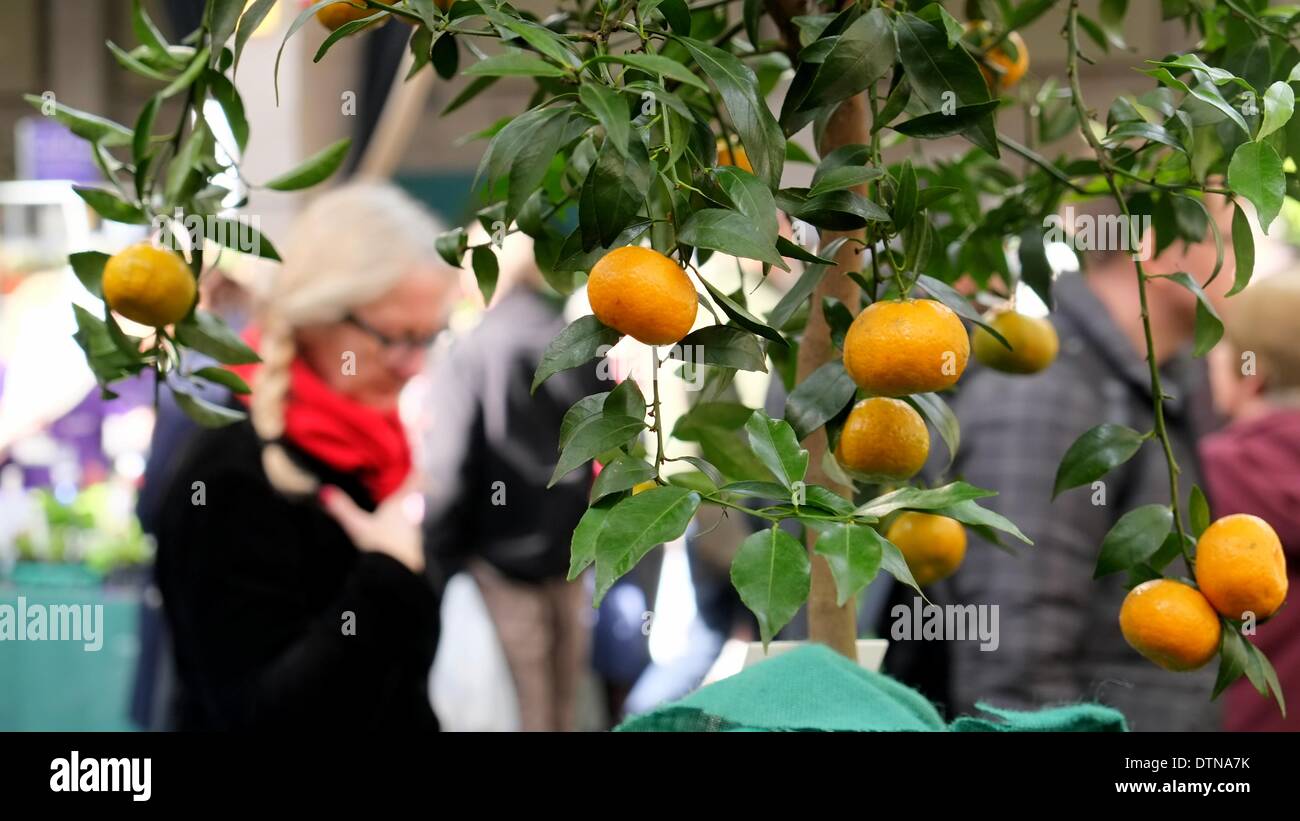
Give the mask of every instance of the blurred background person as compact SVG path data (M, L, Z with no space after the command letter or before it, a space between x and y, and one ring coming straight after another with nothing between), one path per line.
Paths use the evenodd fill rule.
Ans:
M930 591L933 601L999 606L1000 644L995 652L982 652L979 641L893 642L884 668L947 707L950 717L973 712L977 700L1012 709L1037 709L1045 704L1097 700L1121 710L1135 730L1217 730L1219 706L1206 700L1216 676L1213 666L1174 676L1147 661L1128 645L1119 630L1118 613L1127 592L1123 573L1092 579L1102 540L1121 515L1141 505L1168 502L1169 484L1164 452L1153 442L1104 477L1105 504L1094 504L1095 488L1084 486L1051 498L1058 461L1079 435L1103 421L1143 431L1153 428L1152 403L1133 253L1119 248L1080 251L1081 274L1062 274L1055 283L1052 319L1060 338L1060 356L1050 368L1033 376L1010 375L973 364L950 403L961 424L962 443L949 474L1000 493L981 502L1014 521L1035 544L1010 556L972 533L962 568ZM1196 297L1172 280L1152 279L1146 290L1165 399L1165 418L1185 493L1199 477L1195 443L1213 425L1204 365L1189 355L1195 327ZM1214 268L1217 249L1212 239L1188 246L1179 241L1143 264L1148 276L1185 271L1203 283ZM1120 213L1111 200L1095 200L1073 206L1081 218L1097 220ZM1232 282L1231 256L1211 290L1220 295ZM893 602L912 606L914 592L896 584ZM1232 211L1208 202L1226 233Z
M284 247L284 262L271 277L246 338L261 355L262 364L236 368L253 387L248 420L188 437L173 468L154 480L166 482L157 521L157 578L173 639L180 689L177 713L180 728L293 727L437 729L437 722L427 697L426 679L437 642L438 611L406 490L412 486L411 450L396 409L400 391L424 367L425 351L443 324L458 287L455 275L438 261L434 241L441 227L413 201L393 187L366 184L341 187L318 197L304 210Z
M424 533L430 564L443 577L465 570L476 582L500 641L518 699L520 728L527 731L575 730L579 686L588 671L591 627L590 595L582 581L567 582L573 531L586 509L592 475L586 470L574 471L546 489L557 462L560 423L570 406L581 398L614 387L598 378L595 364L557 373L530 395L534 373L550 340L565 326L564 298L549 290L535 264L531 238L519 232L507 235L497 253L501 272L490 304L477 325L455 340L430 370L424 443L428 511ZM475 225L470 244L482 244L490 238Z
M1224 310L1227 341L1212 353L1211 372L1216 404L1231 424L1203 440L1201 448L1205 486L1213 518L1244 512L1264 518L1277 531L1286 552L1292 589L1296 589L1300 555L1300 349L1300 272L1293 269L1255 280L1246 290L1228 300ZM1270 658L1289 703L1300 699L1300 610L1289 606L1260 626L1252 640ZM1262 699L1244 676L1227 690L1224 700L1224 729L1235 731L1300 731L1300 718L1293 711L1284 718L1271 700Z

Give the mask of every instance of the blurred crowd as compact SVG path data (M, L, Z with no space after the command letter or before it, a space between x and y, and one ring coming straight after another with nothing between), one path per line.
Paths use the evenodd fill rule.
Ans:
M247 420L215 430L197 427L163 394L134 459L104 450L106 418L151 411L155 394L147 379L123 386L111 401L83 383L84 399L56 417L17 416L34 383L0 382L0 567L51 558L48 535L34 548L23 500L37 487L65 508L88 486L130 487L141 527L157 550L141 572L140 650L133 673L133 717L144 728L356 727L464 730L603 729L736 669L757 627L729 584L729 561L756 523L704 510L682 540L655 550L594 609L588 577L569 578L571 534L586 508L593 473L575 470L550 489L564 414L574 402L626 379L648 380L649 349L627 338L603 361L560 373L531 393L533 374L549 341L586 306L552 292L537 269L528 237L511 232L498 250L501 275L487 299L471 275L445 264L433 243L445 227L395 186L350 183L316 197L282 244L283 265L205 276L200 299L258 350L262 362L236 370L254 388L250 397L212 391L209 398L246 412ZM1093 699L1119 707L1135 729L1297 729L1242 681L1213 703L1214 669L1174 675L1149 664L1124 643L1114 619L1125 592L1123 576L1092 580L1098 546L1120 513L1169 496L1163 453L1150 447L1108 478L1109 498L1099 507L1086 489L1050 498L1059 457L1082 431L1103 421L1151 429L1151 398L1133 259L1127 252L1089 251L1056 280L1051 318L1061 339L1060 359L1043 375L1015 376L975 367L949 401L962 425L961 447L947 471L940 446L927 478L956 477L1000 492L987 502L1032 537L1036 545L1011 556L973 535L963 569L926 592L935 603L997 604L1001 609L999 651L989 654L970 642L894 641L883 667L956 716L980 701L1015 708ZM1147 299L1169 428L1185 488L1200 484L1216 516L1255 512L1279 531L1294 568L1300 565L1300 271L1280 247L1256 260L1256 281L1241 294L1222 299L1234 279L1231 254L1209 291L1226 324L1226 338L1207 362L1189 355L1197 321L1197 299L1171 280L1153 279ZM1300 644L1294 607L1260 627L1257 641L1272 659L1287 694L1300 702ZM754 312L764 314L794 280L753 270L716 257L709 274L747 287ZM860 598L860 633L888 637L891 606L914 595L883 574ZM1170 246L1147 265L1151 275L1185 271L1204 282L1216 265L1216 248L1208 243ZM782 414L780 379L743 373L723 397ZM669 423L686 410L687 383L669 373L664 390ZM23 302L0 296L6 328L17 327ZM780 638L803 638L807 627L796 617Z

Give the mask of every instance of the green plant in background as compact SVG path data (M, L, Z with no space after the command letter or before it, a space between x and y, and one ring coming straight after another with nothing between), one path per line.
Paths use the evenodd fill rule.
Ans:
M577 403L564 420L558 477L595 459L605 466L573 541L572 575L594 564L597 600L656 544L680 537L702 504L748 513L772 524L740 545L731 578L768 640L807 602L811 637L853 655L855 597L882 569L915 588L903 554L881 534L883 520L901 510L942 514L996 541L998 531L1026 541L1015 525L977 503L994 492L957 481L930 487L898 479L886 487L848 475L833 455L864 381L846 370L843 351L859 310L913 295L932 297L968 323L984 323L954 283L968 275L978 290L1004 301L1022 283L1052 304L1044 225L1063 203L1110 196L1125 214L1151 216L1156 250L1213 236L1221 252L1231 241L1237 258L1233 294L1250 281L1255 253L1244 199L1267 232L1286 197L1299 194L1300 122L1292 117L1300 54L1292 43L1300 13L1259 0L1161 0L1162 15L1188 31L1186 50L1146 61L1149 89L1094 110L1082 96L1079 75L1091 52L1122 48L1127 1L1103 0L1094 18L1072 0L862 1L817 3L800 0L572 0L543 18L496 0L364 2L366 12L323 38L316 60L342 39L395 18L410 25L411 70L469 79L444 112L451 113L504 77L533 84L525 110L490 127L479 173L490 199L477 216L487 232L522 231L534 240L537 265L556 291L571 293L612 249L644 243L692 275L710 324L653 353L655 380L650 398L629 381ZM124 67L164 84L133 129L61 107L56 113L93 144L111 187L82 193L105 218L142 223L159 214L213 215L229 192L213 187L220 161L198 103L212 98L223 108L242 150L248 127L230 77L247 37L269 11L272 0L209 0L203 26L177 47L164 43L136 3L136 50L112 49ZM1169 467L1170 501L1130 512L1100 545L1099 571L1129 573L1132 584L1177 573L1170 566L1181 555L1192 576L1194 537L1205 525L1204 497L1192 487L1187 511L1164 421L1158 369L1151 364L1155 424L1151 432L1104 424L1085 433L1062 458L1057 492L1095 481L1145 447L1162 447ZM83 344L103 383L151 363L165 371L190 347L231 363L252 354L201 312L181 323L141 356L106 317L81 317ZM761 315L746 299L756 282L724 291L699 268L714 253L804 270L777 307ZM1015 90L1008 53L1024 46L1011 34L1051 15L1059 20L1068 58L1066 75ZM623 335L593 316L566 327L547 352L535 381L592 361ZM673 431L664 429L657 374L687 347L701 351L705 387ZM1226 618L1218 691L1243 674L1282 701L1271 666ZM737 371L770 371L788 390L783 419L728 399ZM496 285L497 263L492 241L470 248L463 229L440 238L442 256L459 267L467 254L486 297ZM1180 273L1170 278L1197 297L1196 353L1204 355L1224 330L1199 281ZM906 399L955 452L959 429L939 391L922 390ZM326 177L342 158L338 145L267 187L302 187ZM163 100L183 93L187 104L173 135L153 136L153 120ZM1206 204L1207 194L1232 200L1232 235L1221 236ZM923 143L950 137L966 141L964 154L931 158ZM98 259L74 254L73 264L93 291ZM808 186L782 186L787 163L812 172ZM307 7L288 29L294 37L330 0ZM1007 121L1026 124L1023 142L999 130ZM793 238L779 233L778 210L795 222ZM212 422L225 421L221 410L198 405ZM777 526L798 525L804 545ZM1135 272L1144 294L1151 275Z
M58 563L84 563L87 568L101 576L122 568L147 564L153 556L153 543L142 531L139 521L132 514L124 517L114 510L111 487L103 482L85 488L69 503L63 503L50 491L44 488L35 492L43 521L39 529L19 533L15 539L18 558L23 560Z

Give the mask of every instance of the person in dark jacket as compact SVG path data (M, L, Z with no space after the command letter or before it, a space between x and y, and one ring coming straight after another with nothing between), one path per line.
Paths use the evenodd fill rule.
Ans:
M339 188L316 199L300 218L246 338L261 355L261 364L234 368L253 386L248 420L188 437L170 468L157 514L157 579L173 640L180 686L178 720L180 729L436 729L438 724L428 698L427 677L438 638L438 601L426 571L416 514L411 514L412 455L396 409L399 391L422 367L428 343L444 323L457 278L436 262L437 224L397 189L372 184Z
M1206 438L1201 445L1206 490L1213 518L1240 513L1260 516L1276 530L1285 551L1291 596L1300 589L1300 353L1295 345L1300 338L1300 272L1291 270L1256 281L1243 292L1227 300L1224 312L1228 343L1216 349L1212 370L1216 401L1232 422L1224 429ZM1272 662L1288 704L1300 703L1300 609L1292 602L1259 627L1252 640ZM1224 729L1232 731L1300 731L1300 715L1293 710L1284 716L1274 701L1259 694L1245 676L1225 692Z
M590 600L582 581L567 582L572 534L586 509L591 473L578 469L547 488L557 462L560 422L574 401L614 387L598 379L595 364L555 374L531 394L532 379L548 342L565 326L561 299L545 292L526 236L514 233L497 253L503 263L497 295L477 326L456 341L431 369L425 472L429 507L425 530L426 549L443 577L464 569L475 579L500 640L518 695L521 729L528 731L559 731L575 729L577 689L587 665L590 645Z

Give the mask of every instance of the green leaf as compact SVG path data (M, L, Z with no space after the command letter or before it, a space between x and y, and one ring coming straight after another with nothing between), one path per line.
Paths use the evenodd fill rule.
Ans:
M1198 485L1193 485L1190 496L1189 507L1189 516L1193 536L1198 539L1209 526L1210 522L1210 512L1207 499Z
M238 219L210 216L203 217L203 223L206 239L239 252L253 255L273 261L281 261L278 252L267 238L251 224Z
M1246 670L1249 660L1249 651L1246 641L1234 626L1225 623L1222 632L1220 655L1220 664L1211 698L1215 699L1230 685L1240 678Z
M692 332L671 348L669 357L688 362L740 370L766 372L766 358L762 347L753 334L742 329L727 325L714 325L704 327Z
M214 68L222 49L235 31L247 0L207 0L205 12L205 27L209 41L215 50L212 61Z
M836 231L856 231L872 221L886 222L890 220L889 213L875 202L851 190L841 190L806 198L796 189L784 189L777 193L777 201L787 213L820 228Z
M145 225L149 223L149 218L139 207L123 200L116 194L108 190L73 185L73 191L103 218L121 223Z
M1295 100L1294 93L1288 83L1281 81L1276 81L1268 88L1264 96L1264 115L1258 133L1255 138L1258 142L1269 135L1284 127L1294 113Z
M736 132L739 136L757 176L771 189L779 186L785 155L785 136L758 90L758 81L752 70L737 57L712 45L681 36L678 41L687 47L695 61L718 89Z
M1179 272L1166 276L1194 294L1198 300L1195 317L1194 346L1194 355L1198 357L1203 356L1216 345L1223 335L1224 326L1213 305L1199 284L1187 272Z
M1266 235L1270 225L1280 211L1285 192L1285 180L1281 159L1269 143L1250 142L1239 145L1233 153L1228 168L1228 183L1232 190L1244 196L1254 204L1261 228Z
M135 132L132 142L132 160L138 167L147 162L147 158L152 130L161 101L157 96L152 96L145 105L136 121Z
M594 603L597 607L614 582L633 568L645 554L657 545L674 540L684 533L701 502L700 494L679 487L661 486L621 500L611 510L599 533L596 549L596 585Z
M495 289L499 273L499 264L496 256L490 245L480 245L473 248L471 254L472 267L485 302L489 304Z
M1109 574L1134 567L1154 554L1161 546L1173 525L1173 514L1167 505L1148 504L1125 513L1104 537L1093 578L1101 578Z
M166 39L158 29L143 7L143 0L132 0L132 28L136 37L145 48L160 60L178 69L184 65L171 56L169 52L169 45Z
M774 241L767 240L762 229L750 218L736 211L717 208L705 208L693 212L679 229L678 238L680 242L697 247L715 250L729 255L757 260L769 263L788 272L789 268L775 248Z
M459 67L460 53L455 35L450 32L446 32L432 41L429 53L430 59L438 76L449 80L455 77Z
M443 116L450 114L475 98L483 91L497 82L498 77L476 77L461 90L441 112Z
M805 477L809 462L809 452L801 447L792 427L786 421L770 419L762 410L756 410L745 425L748 441L753 451L762 462L787 489L791 489L798 482L802 482Z
M963 133L972 128L978 127L992 115L1001 104L997 99L956 107L950 114L940 111L922 115L906 121L890 126L893 130L911 137L922 139L937 139Z
M830 566L837 590L837 605L843 606L875 578L880 568L883 549L881 536L871 527L851 524L834 524L822 531L814 546L814 551L825 558Z
M961 107L986 102L990 99L987 85L973 58L960 46L950 48L945 31L910 14L903 14L898 17L896 28L901 61L914 93L925 105L929 112L942 111L951 106ZM985 118L964 132L964 136L995 157L999 154L991 111Z
M239 19L235 35L234 58L234 67L237 72L240 58L247 42L275 4L276 0L255 0Z
M175 326L175 339L185 346L212 357L222 364L247 364L261 361L257 354L233 331L220 319L206 311L196 310Z
M1286 717L1286 707L1284 694L1280 682L1272 665L1262 651L1257 646L1245 641L1248 657L1246 671L1247 676L1255 687L1262 695L1266 695L1270 690L1279 707L1282 717Z
M133 139L133 132L124 126L111 120L66 106L55 101L52 96L47 99L39 95L25 94L24 99L44 114L48 111L57 121L65 125L76 135L91 142L97 142L108 147L130 145Z
M1234 213L1232 225L1232 238L1236 267L1234 286L1225 295L1230 297L1242 291L1249 284L1252 277L1255 261L1255 247L1252 229L1247 216L1239 204L1234 202Z
M713 172L736 209L760 229L765 240L774 244L778 236L778 222L776 214L776 204L771 191L757 178L737 167L720 167Z
M1066 490L1093 482L1132 457L1146 439L1144 435L1126 426L1106 423L1090 429L1075 440L1062 458L1054 481L1053 498Z
M117 62L124 68L134 73L147 78L166 83L171 81L172 77L145 64L118 46L110 40L106 42L106 46Z
M173 389L173 396L181 410L191 419L203 427L212 428L217 428L241 421L246 418L246 414L238 410L213 403L200 397Z
M588 508L575 528L571 542L571 559L567 579L573 581L590 565L595 561L599 534L616 500L606 499Z
M530 391L534 392L548 378L555 373L582 365L597 356L601 356L621 338L619 332L604 325L591 314L575 320L556 336L548 345L537 368Z
M966 500L947 506L933 509L934 515L941 515L971 526L992 528L1009 534L1027 544L1034 544L1015 524L1002 515L981 506L973 500Z
M875 167L861 166L844 166L831 169L824 172L819 168L818 172L814 174L813 184L808 193L809 197L815 197L834 191L852 188L883 175L883 170Z
M101 282L103 269L110 256L100 252L88 251L69 254L69 262L77 278L88 291L97 298L103 299Z
M496 26L514 33L542 54L562 65L577 66L579 61L569 49L564 39L550 29L536 23L506 14L490 5L481 5L482 11Z
M819 254L832 258L831 262L813 264L807 267L793 286L785 293L769 315L769 322L773 327L782 328L800 308L807 303L809 298L829 268L834 265L833 260L846 239L842 237L834 240L819 250Z
M468 249L468 237L464 228L459 226L439 235L435 242L435 246L441 258L451 267L460 268L465 254Z
M607 416L619 415L642 419L647 415L647 405L645 399L634 380L625 379L616 386L606 397L601 407L601 413Z
M638 140L620 149L608 139L588 173L580 194L579 209L579 224L582 234L582 250L587 251L613 243L623 231L637 219L638 211L645 207L651 183L652 167L646 147Z
M949 458L944 470L950 468L960 445L960 425L955 415L940 395L936 393L924 393L907 396L903 399L911 404L940 435L949 453Z
M1167 68L1162 67L1141 72L1156 79L1163 84L1181 91L1213 107L1223 114L1241 129L1246 136L1250 138L1250 129L1241 114L1230 104L1226 101L1212 83L1208 84L1200 83L1194 87L1189 86L1171 74Z
M890 72L895 62L894 30L884 9L875 8L853 22L839 35L823 60L797 110L805 111L837 103L865 90Z
M629 54L601 55L587 61L592 64L607 63L612 62L626 65L646 73L678 81L695 87L706 92L710 91L708 85L681 63L670 58L651 54L627 53Z
M623 453L608 464L603 466L592 486L589 500L594 503L611 494L628 490L637 485L655 478L654 468L643 460Z
M778 332L755 317L745 308L712 285L706 278L700 276L701 281L712 298L735 323L746 330L764 337L783 346L788 344Z
M291 191L310 187L330 177L340 166L346 157L351 145L351 138L344 138L334 143L310 157L293 169L272 179L264 187L279 191Z
M854 317L845 305L835 298L827 296L822 299L822 314L828 326L832 344L838 349L843 349L845 337Z
M184 71L158 93L159 98L166 99L182 91L188 90L208 66L209 49L206 45L194 57Z
M627 155L631 131L629 110L626 98L616 91L602 84L594 83L584 83L579 90L579 95L582 102L596 117L606 131L607 138L622 155Z
M1185 154L1187 150L1183 143L1163 126L1142 121L1121 122L1106 136L1104 143L1108 145L1114 145L1129 139L1141 139L1166 145Z
M508 52L483 59L462 71L463 76L476 77L526 76L537 77L563 77L567 75L565 70L545 60L520 50L509 50Z
M646 427L643 420L621 415L600 415L583 421L572 433L562 451L556 467L546 487L551 488L566 475L591 459L614 448L621 446L640 433Z
M852 401L857 387L838 358L819 367L794 389L787 397L784 414L799 441L803 440L841 412Z
M245 150L249 136L249 128L242 99L233 85L224 75L211 71L205 75L205 80L213 96L220 106L236 142L236 146L241 153Z
M731 567L731 581L746 606L756 617L764 647L787 624L806 600L810 589L811 567L805 548L793 537L775 526L771 529L754 533L742 542Z
M251 394L251 389L244 379L234 372L215 366L207 366L194 371L191 376L224 386L236 393L243 394Z
M996 495L996 491L982 489L961 481L956 481L934 489L904 487L878 497L857 508L855 512L859 515L880 517L899 509L928 510L950 507L964 501Z
M899 582L905 584L915 590L924 598L924 594L917 583L908 566L905 558L899 548L887 539L882 536L878 538L881 546L881 568L892 575Z

